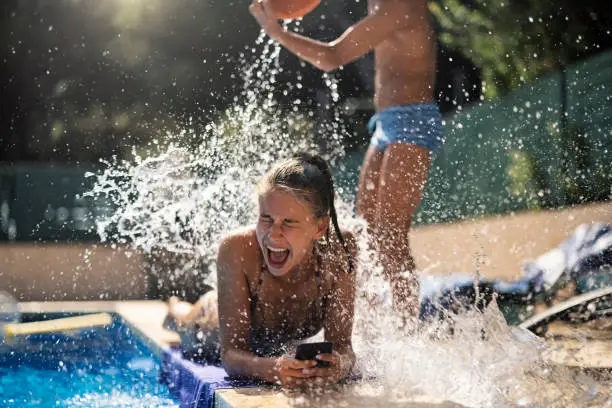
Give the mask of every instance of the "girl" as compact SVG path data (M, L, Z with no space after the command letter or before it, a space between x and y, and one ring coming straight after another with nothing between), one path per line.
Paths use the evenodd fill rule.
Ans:
M334 203L334 188L330 169L322 157L302 153L278 162L264 177L258 186L259 216L256 225L229 235L221 242L217 257L219 325L222 363L230 377L247 377L281 384L290 388L324 382L337 382L347 376L355 360L351 339L354 308L355 284L354 261L356 257L356 246L352 235L339 229ZM290 353L297 343L317 334L323 328L325 340L333 343L333 353L316 356L318 360L328 362L328 367L315 367L318 362L295 360Z

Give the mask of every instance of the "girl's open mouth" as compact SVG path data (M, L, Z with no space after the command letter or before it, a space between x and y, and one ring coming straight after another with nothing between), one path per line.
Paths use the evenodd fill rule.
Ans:
M270 266L277 269L281 269L288 259L290 253L289 249L277 248L267 246L267 255Z

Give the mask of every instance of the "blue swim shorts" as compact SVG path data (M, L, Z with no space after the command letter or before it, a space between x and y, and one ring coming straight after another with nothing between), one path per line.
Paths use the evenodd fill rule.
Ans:
M418 103L391 107L374 114L368 124L368 128L372 135L370 145L380 151L384 151L391 143L405 143L425 147L433 153L444 141L441 115L438 106L432 103Z

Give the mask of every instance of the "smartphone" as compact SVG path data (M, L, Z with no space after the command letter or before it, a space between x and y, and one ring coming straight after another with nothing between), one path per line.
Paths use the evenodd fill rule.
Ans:
M333 342L316 342L314 343L304 343L297 346L295 358L298 360L313 360L317 361L316 367L328 367L330 362L324 361L319 361L315 359L318 354L327 354L332 353L333 346Z

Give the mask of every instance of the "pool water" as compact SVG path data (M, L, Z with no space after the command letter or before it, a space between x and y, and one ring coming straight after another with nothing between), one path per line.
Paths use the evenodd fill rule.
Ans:
M159 383L161 363L155 356L119 317L115 316L113 326L84 329L62 333L26 336L0 342L0 407L179 407L178 402L171 397L167 386ZM66 314L24 315L22 321L42 320L70 316Z

